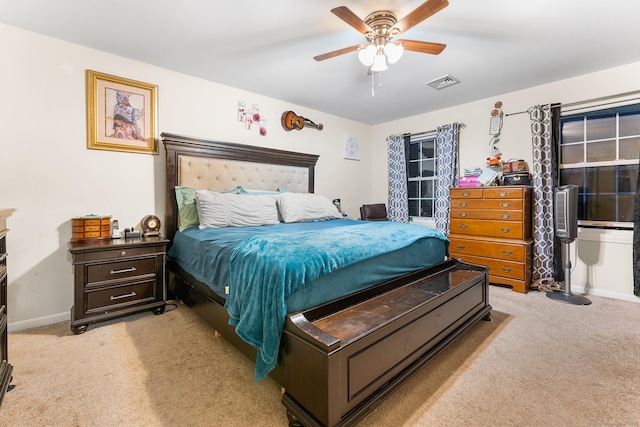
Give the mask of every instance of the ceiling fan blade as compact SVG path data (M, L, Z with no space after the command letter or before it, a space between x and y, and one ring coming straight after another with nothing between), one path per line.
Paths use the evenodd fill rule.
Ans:
M418 7L398 22L396 24L393 28L397 29L399 33L403 33L444 8L449 4L447 0L428 0Z
M408 51L411 51L436 55L440 54L445 48L447 44L434 43L421 41L401 39L396 42L402 42L404 49Z
M361 33L364 34L373 32L371 28L360 18L351 11L350 9L345 6L341 6L330 10L338 17Z
M315 56L313 57L317 61L321 61L335 57L341 55L353 52L357 50L360 45L356 45L344 48L323 54Z

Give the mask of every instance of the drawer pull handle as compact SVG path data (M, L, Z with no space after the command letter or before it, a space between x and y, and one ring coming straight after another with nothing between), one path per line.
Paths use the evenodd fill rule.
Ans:
M507 219L510 218L510 214L501 214L501 216L503 219Z
M500 203L500 206L504 208L507 208L512 204L508 203Z
M467 213L460 213L459 216L462 217L466 217L467 215Z
M462 224L458 227L460 228L464 230L465 229L469 227L464 224Z
M137 268L133 267L129 267L131 268L127 268L118 270L112 270L111 269L110 274L119 274L124 273L135 272Z
M462 207L466 207L467 205L467 203L459 203L459 206Z
M466 246L458 245L455 247L459 250L463 250L465 247Z
M497 195L501 197L504 197L508 195L508 193L506 192L498 192Z
M507 273L511 272L512 269L510 268L502 267L502 270Z
M509 233L511 229L512 228L500 228L500 230L504 233Z
M512 254L512 251L508 251L504 250L503 251L502 250L503 254L508 256Z
M136 292L131 291L130 293L117 296L110 296L110 299L111 301L124 298L132 297L137 295Z
M462 197L469 197L470 195L471 194L467 192L463 192L465 193L462 193Z

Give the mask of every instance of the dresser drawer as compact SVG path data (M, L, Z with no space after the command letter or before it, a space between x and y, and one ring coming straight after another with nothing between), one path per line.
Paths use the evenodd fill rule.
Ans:
M450 188L450 199L466 199L483 199L483 188Z
M503 186L501 187L488 187L483 189L483 195L485 199L523 199L525 195L525 186Z
M450 217L455 218L482 219L487 220L510 221L523 221L523 214L522 210L495 210L491 208L483 209L457 208L451 208Z
M523 263L482 257L470 256L462 256L456 257L470 263L487 266L489 269L489 274L495 276L518 280L525 280L526 276L525 273L526 265Z
M154 292L156 285L156 281L152 277L151 279L119 286L114 286L101 289L90 290L86 291L85 295L86 301L85 306L86 310L85 314L108 311L110 309L117 309L126 305L130 305L152 301L157 298Z
M496 210L523 210L523 200L519 199L452 199L450 204L451 208L474 209L478 209L483 210L487 209Z
M475 240L460 238L449 235L450 244L449 249L451 256L457 258L459 255L478 256L520 262L525 262L527 251L527 247L526 243L520 244L512 244L501 242L495 242L483 240Z
M136 258L98 264L86 264L87 276L87 287L95 283L113 280L125 279L137 276L148 275L154 275L156 270L156 257L149 257L145 258Z
M522 222L493 221L479 220L472 220L451 218L450 223L450 227L451 233L484 236L493 236L499 238L503 238L524 239Z

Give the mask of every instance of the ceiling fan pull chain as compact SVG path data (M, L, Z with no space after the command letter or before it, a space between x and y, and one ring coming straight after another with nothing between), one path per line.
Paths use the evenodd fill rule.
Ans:
M375 95L374 84L374 78L375 72L372 72L371 75L372 80L371 81L371 91L372 99Z

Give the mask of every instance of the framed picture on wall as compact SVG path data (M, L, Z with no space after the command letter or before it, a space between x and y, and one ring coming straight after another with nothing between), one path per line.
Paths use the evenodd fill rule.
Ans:
M347 159L356 160L360 160L360 143L358 138L354 136L345 135L344 140L344 145L343 158Z
M158 145L156 136L157 110L157 85L137 81L89 70L86 70L87 143L87 148L91 149L137 153L158 154Z

